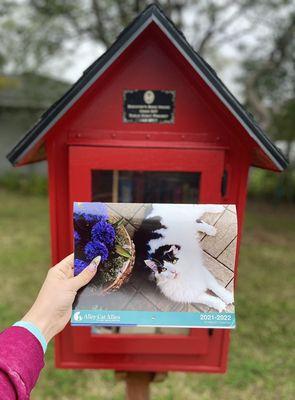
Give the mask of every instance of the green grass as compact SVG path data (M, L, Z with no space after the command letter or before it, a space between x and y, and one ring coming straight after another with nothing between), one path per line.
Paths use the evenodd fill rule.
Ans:
M236 297L236 303L238 327L232 335L228 373L224 375L216 375L171 373L163 383L152 384L152 398L159 400L222 399L257 399L262 400L293 399L295 390L294 379L294 341L294 296L292 292L294 285L295 249L295 206L286 207L256 206L248 206L239 267L239 281ZM20 318L31 304L45 276L49 262L49 223L47 199L3 191L0 191L0 257L1 279L0 304L0 329L8 326ZM46 358L46 366L32 395L32 400L124 399L124 384L113 381L113 373L109 371L76 371L55 369L53 363L53 347L50 343Z

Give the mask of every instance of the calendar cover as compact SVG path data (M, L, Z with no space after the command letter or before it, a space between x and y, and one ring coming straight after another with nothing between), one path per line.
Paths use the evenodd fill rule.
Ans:
M76 203L74 205L73 217L75 250L74 275L79 274L97 255L102 257L95 276L90 283L79 291L74 302L71 324L81 326L126 326L173 327L235 328L234 289L234 272L237 237L236 205L104 203Z

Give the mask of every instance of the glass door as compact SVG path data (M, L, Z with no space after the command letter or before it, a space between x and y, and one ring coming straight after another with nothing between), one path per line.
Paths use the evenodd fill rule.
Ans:
M199 198L200 178L200 172L149 171L99 170L92 170L91 178L92 186L92 201L113 202L140 203L193 203L198 202Z
M70 201L91 201L114 202L147 203L221 203L221 185L224 166L224 152L212 150L131 148L97 147L73 147L69 149L70 193ZM145 342L138 337L138 333L149 333L150 342L149 353L153 347L159 351L162 347L161 340L165 340L168 333L171 340L167 350L167 340L162 351L174 353L175 349L182 354L187 353L206 354L209 341L208 331L203 329L186 329L124 328L120 328L120 333L125 333L127 342L123 345L122 335L114 335L119 329L94 328L91 332L89 328L75 328L74 341L75 350L80 353L105 351L113 342L107 342L112 338L121 337L117 345L121 352L145 352ZM133 342L138 344L134 347L127 339L132 337ZM191 342L181 341L188 337ZM99 341L96 339L100 335Z

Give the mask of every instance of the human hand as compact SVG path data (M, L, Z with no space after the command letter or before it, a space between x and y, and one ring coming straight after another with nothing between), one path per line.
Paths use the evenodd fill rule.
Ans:
M78 275L74 277L74 257L72 253L53 267L49 269L48 273L35 302L29 311L21 320L30 322L39 328L45 338L47 343L58 333L65 327L70 318L72 309L72 305L78 290L89 282L94 276L97 270L101 257L99 256L93 259L89 266Z

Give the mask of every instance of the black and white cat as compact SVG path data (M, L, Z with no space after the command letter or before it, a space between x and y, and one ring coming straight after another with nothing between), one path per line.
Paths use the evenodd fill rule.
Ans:
M233 294L220 285L212 274L208 271L203 262L202 251L198 238L198 233L202 232L212 236L216 235L216 228L201 220L202 215L206 213L221 213L224 208L218 205L193 205L153 204L151 210L134 236L134 240L137 251L137 262L143 263L152 270L158 286L164 295L172 301L184 303L200 303L216 309L220 312L225 310L226 306L234 302ZM208 290L212 291L216 296L207 293Z

